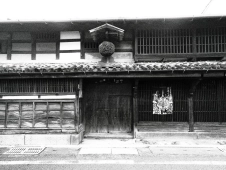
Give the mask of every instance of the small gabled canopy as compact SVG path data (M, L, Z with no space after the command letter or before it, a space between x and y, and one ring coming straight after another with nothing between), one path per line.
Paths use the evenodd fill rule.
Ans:
M120 41L123 39L124 34L124 30L122 29L107 23L105 24L104 24L100 26L90 30L89 31L95 42L111 39L114 39Z

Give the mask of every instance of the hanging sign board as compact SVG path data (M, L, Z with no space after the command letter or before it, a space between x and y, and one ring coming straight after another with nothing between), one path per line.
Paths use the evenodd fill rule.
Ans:
M157 89L156 93L153 96L153 114L163 115L172 114L173 112L173 98L172 94L171 87L168 87L164 89L163 88L158 91Z

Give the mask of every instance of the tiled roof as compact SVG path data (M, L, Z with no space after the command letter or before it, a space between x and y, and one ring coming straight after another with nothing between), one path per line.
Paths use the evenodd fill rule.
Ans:
M226 61L200 61L198 62L169 62L159 63L155 62L151 63L114 63L106 65L101 64L97 63L19 63L15 64L4 63L0 64L0 73L33 73L37 72L42 73L49 72L62 72L66 73L73 72L119 72L132 71L130 72L137 71L141 72L144 71L172 71L201 70L226 70Z

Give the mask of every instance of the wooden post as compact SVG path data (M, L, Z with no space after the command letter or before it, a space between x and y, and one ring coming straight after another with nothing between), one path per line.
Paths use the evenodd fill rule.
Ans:
M193 96L197 86L201 80L202 79L198 79L198 80L192 82L192 83L189 90L188 99L188 106L189 122L189 132L194 132L194 105Z
M32 37L32 60L36 60L36 37L34 33L33 33L31 37Z
M134 128L133 126L134 130L133 128L134 132L134 138L136 138L136 133L137 129L136 128L138 121L138 97L137 95L138 91L139 79L135 79L135 83L133 91L133 124Z
M9 35L7 43L7 60L11 60L12 44L12 33L9 33Z
M188 99L188 106L189 120L189 132L194 132L194 115L193 112L194 114L193 110L194 112L193 107L193 93L190 93Z
M222 122L222 115L224 111L223 107L224 103L224 98L223 85L223 81L221 80L217 80L217 102L218 114L218 118L220 125Z
M75 100L75 118L76 130L79 134L79 128L81 121L81 107L82 109L81 105L82 91L83 79L79 79L77 86L75 90L76 99Z
M81 33L81 59L85 59L84 45L85 32L83 30Z

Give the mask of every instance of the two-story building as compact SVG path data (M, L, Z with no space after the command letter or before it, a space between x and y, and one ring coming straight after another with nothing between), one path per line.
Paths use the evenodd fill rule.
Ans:
M79 144L84 137L104 137L143 138L162 133L169 134L190 134L196 137L204 135L226 135L226 107L226 17L189 17L168 19L161 18L149 19L142 19L94 21L28 22L6 22L0 23L0 126L1 144L25 144L29 145L36 144Z

